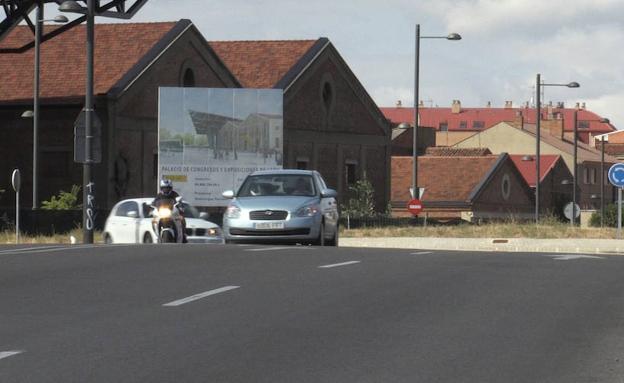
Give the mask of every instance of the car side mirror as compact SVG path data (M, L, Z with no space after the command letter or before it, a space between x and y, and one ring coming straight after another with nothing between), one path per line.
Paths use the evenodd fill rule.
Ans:
M227 199L233 199L234 197L234 192L231 190L227 190L229 191L224 191L222 194L223 197Z
M206 212L200 212L199 217L201 219L207 220L209 216L210 215Z
M126 217L134 218L138 218L138 212L136 211L128 211L126 215L128 216Z
M325 189L321 191L321 197L324 198L336 198L337 196L337 192L333 189Z

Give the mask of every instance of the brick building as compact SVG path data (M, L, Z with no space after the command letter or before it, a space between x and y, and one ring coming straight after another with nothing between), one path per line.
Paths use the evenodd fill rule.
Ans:
M157 119L159 86L237 87L273 88L284 89L284 133L285 167L304 167L319 170L343 198L349 184L366 174L376 186L377 206L383 208L389 199L390 129L383 115L329 40L224 42L208 42L189 19L168 23L95 24L95 109L102 122L102 163L94 166L95 193L97 205L105 210L122 197L152 195L157 185ZM78 26L44 42L41 47L41 117L39 143L40 170L38 199L44 200L73 184L82 184L82 167L73 162L73 123L83 105L85 82L85 26ZM0 86L0 126L3 138L0 145L4 158L0 165L0 189L8 189L10 173L14 167L21 168L23 177L23 197L32 195L32 120L19 117L25 109L32 109L33 87L33 49L27 46L34 39L29 28L19 25L0 44L0 72L4 76ZM0 206L13 206L12 196L8 193L0 201ZM55 27L45 26L45 32Z
M504 153L499 155L431 155L418 157L418 187L424 187L425 190L421 199L423 203L423 214L431 218L445 220L465 220L471 222L481 220L514 218L527 219L532 217L533 205L530 188L508 154ZM410 197L409 190L411 183L412 157L392 156L392 202L394 215L408 215L406 205Z

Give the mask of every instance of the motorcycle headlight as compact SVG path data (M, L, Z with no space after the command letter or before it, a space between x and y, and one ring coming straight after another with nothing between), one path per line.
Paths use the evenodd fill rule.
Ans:
M311 204L302 207L298 209L295 215L299 217L311 217L317 214L320 210L318 205L316 204Z
M169 218L171 217L172 213L171 209L162 207L164 208L158 208L158 217L163 218Z
M225 213L226 218L233 219L235 219L240 218L241 210L238 206L234 205L229 205Z

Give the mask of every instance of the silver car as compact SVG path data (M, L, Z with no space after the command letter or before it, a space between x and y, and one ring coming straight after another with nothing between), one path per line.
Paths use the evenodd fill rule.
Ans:
M283 242L313 244L321 246L328 245L336 246L338 241L338 213L335 190L328 188L318 172L305 170L274 170L254 172L247 177L236 194L232 191L223 192L223 197L232 199L224 214L223 231L226 242Z

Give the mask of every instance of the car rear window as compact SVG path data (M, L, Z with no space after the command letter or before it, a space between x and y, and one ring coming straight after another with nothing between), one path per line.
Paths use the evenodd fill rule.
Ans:
M287 175L265 175L249 176L242 185L237 196L242 197L267 196L313 196L317 195L312 176L306 175L289 174Z

